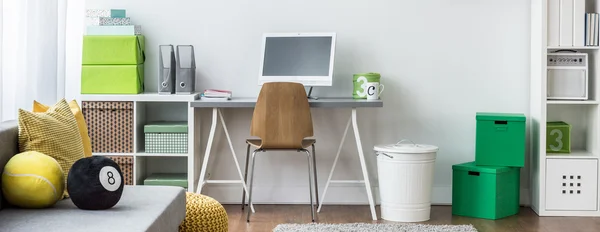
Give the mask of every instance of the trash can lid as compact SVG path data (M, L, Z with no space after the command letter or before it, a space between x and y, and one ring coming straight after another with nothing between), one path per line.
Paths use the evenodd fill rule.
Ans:
M374 146L374 150L382 152L401 153L429 153L436 152L440 149L437 146L424 144L417 144L409 140L405 139L393 144L386 144L378 145ZM402 143L406 141L411 143Z

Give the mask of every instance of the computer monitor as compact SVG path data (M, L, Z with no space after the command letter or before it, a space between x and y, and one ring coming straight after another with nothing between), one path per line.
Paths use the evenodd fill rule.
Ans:
M336 37L336 33L267 33L263 35L263 46L260 66L259 85L268 82L296 82L301 83L306 86L332 86L334 60Z

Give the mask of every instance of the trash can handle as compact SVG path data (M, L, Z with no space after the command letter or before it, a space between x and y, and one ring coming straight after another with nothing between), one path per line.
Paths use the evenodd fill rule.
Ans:
M382 155L384 155L391 159L393 159L393 157L383 152L375 152L375 155L378 156L381 154Z
M408 139L403 139L401 140L400 141L396 143L396 145L401 144L403 142L408 141L412 143L414 147L415 146L417 145L412 141Z

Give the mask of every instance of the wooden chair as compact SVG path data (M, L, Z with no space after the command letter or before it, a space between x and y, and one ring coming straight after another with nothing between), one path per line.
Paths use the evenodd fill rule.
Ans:
M254 176L255 157L258 152L265 152L271 150L286 150L306 153L308 160L310 203L313 223L315 220L315 214L313 202L313 177L314 179L315 195L318 203L318 198L317 177L315 155L315 140L305 138L313 136L313 126L310 108L306 93L303 85L298 83L284 82L272 82L263 84L253 113L250 131L251 136L259 137L259 139L246 139L247 149L245 177L247 183L247 178L249 161L250 147L256 147L252 154L252 162L250 174L248 205L251 205L252 199L252 191ZM245 197L245 192L243 192L242 201L242 209L243 209ZM249 222L251 210L248 210L247 221ZM312 146L312 154L306 149Z

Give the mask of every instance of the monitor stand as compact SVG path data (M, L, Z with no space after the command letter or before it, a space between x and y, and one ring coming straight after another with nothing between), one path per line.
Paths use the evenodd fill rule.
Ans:
M313 88L314 87L310 87L307 97L309 98L307 99L314 100L318 100L318 97L311 96L311 95Z

